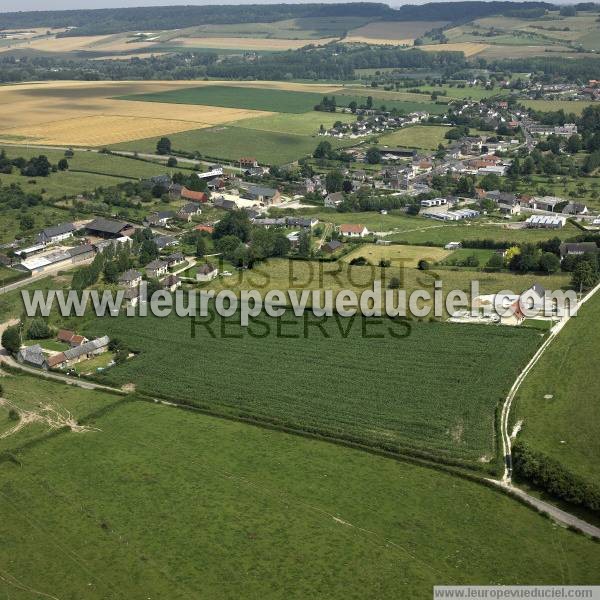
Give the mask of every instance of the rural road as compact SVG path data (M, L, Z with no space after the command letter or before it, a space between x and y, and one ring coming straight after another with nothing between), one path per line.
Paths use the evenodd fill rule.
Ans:
M151 160L167 161L170 158L175 158L180 163L194 165L202 164L209 167L217 161L212 162L200 159L191 159L182 157L167 155L163 155L148 153L142 153L131 151L110 150L111 154L125 157L134 158L136 157ZM94 148L44 145L9 143L3 143L4 146L31 148L43 150L52 150L63 151L70 150L82 152L102 153L100 149ZM227 165L227 168L241 174L244 170L239 167L231 166Z

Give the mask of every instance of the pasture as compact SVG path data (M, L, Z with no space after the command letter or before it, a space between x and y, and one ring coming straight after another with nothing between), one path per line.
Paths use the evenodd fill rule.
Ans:
M232 415L240 415L305 431L354 440L400 452L406 450L461 459L473 464L479 461L490 462L496 458L494 408L507 391L517 373L540 342L539 336L525 329L415 322L408 327L387 320L361 323L361 319L320 319L309 313L306 321L289 313L280 321L263 315L248 329L239 326L239 316L224 320L215 314L211 324L197 326L195 339L190 337L190 319L177 317L97 319L86 326L88 335L103 333L119 338L141 352L134 358L98 376L100 381L120 386L134 381L137 390ZM431 371L432 351L436 357L435 377ZM456 353L461 355L460 372L456 370ZM223 365L227 363L227 377L223 379ZM253 368L248 376L248 359ZM261 272L249 274L260 279ZM292 283L296 289L307 287Z
M452 584L474 584L490 580L504 585L530 580L546 584L597 584L600 555L594 542L556 526L533 511L494 490L443 473L338 446L136 400L122 401L114 396L11 375L2 379L8 398L15 402L63 398L64 405L94 430L81 433L62 431L44 437L41 430L30 446L17 449L27 438L13 438L11 451L18 462L0 462L2 481L0 520L2 576L0 591L9 598L45 597L100 599L153 598L187 599L197 597L199 590L214 600L237 597L250 599L325 597L335 600L373 595L379 598L430 598L432 586L440 581ZM544 551L553 543L560 545L560 553Z
M204 157L237 161L242 157L253 156L261 163L279 165L289 163L313 152L319 141L316 136L300 135L257 130L246 127L228 126L220 126L207 129L192 130L169 136L174 151L198 152ZM144 152L152 152L156 149L157 137L114 145L114 149ZM333 148L353 144L355 140L331 140Z
M516 397L512 423L522 422L522 429L519 435L531 448L561 462L568 470L592 482L598 483L600 475L600 398L598 390L597 341L597 324L600 318L600 297L597 293L564 328L526 378Z
M431 126L421 126L417 125L402 128L391 133L379 137L379 145L383 147L382 150L386 147L403 147L435 150L441 144L445 145L448 141L444 136L448 129L447 127Z

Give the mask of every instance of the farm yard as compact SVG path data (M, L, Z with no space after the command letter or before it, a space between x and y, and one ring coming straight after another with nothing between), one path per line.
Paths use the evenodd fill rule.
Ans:
M146 597L191 598L199 588L217 600L233 597L256 599L283 594L294 599L325 595L333 600L359 596L366 585L378 597L430 598L434 583L468 584L488 580L506 584L526 579L551 584L594 583L600 560L592 541L561 528L495 490L437 471L321 442L199 414L25 377L8 375L2 379L6 397L20 408L39 412L38 403L51 403L71 412L87 430L77 432L49 430L39 421L0 441L14 459L0 462L3 483L0 560L4 566L0 589L12 598L27 597L17 591L24 581L39 596L125 599L141 593ZM561 554L543 551L551 543L560 544Z
M197 328L197 338L190 338L190 319L125 318L96 320L88 325L90 335L102 332L121 339L140 352L138 356L98 377L101 381L120 386L135 381L137 391L166 397L231 415L244 415L262 421L402 451L407 450L464 460L474 465L479 461L492 462L495 456L494 410L518 371L540 342L539 335L529 330L414 322L409 329L399 323L372 323L367 333L384 339L363 338L360 320L328 319L322 325L328 337L314 323L322 321L311 315L308 321L314 321L308 338L303 338L304 320L286 315L283 325L264 315L255 327L263 338L252 336L232 320L222 319L215 314L213 326ZM252 356L252 378L247 375L247 358ZM227 382L222 377L224 359L227 363ZM340 327L349 333L341 344ZM436 375L432 376L429 368L435 359ZM209 330L219 331L226 333L213 338ZM396 338L386 332L387 327L393 327ZM461 355L460 368L456 363L456 352ZM202 370L191 367L201 360ZM271 328L267 338L263 339L265 328Z

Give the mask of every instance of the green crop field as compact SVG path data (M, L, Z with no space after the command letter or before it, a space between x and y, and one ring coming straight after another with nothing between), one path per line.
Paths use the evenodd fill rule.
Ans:
M319 141L316 136L290 134L267 131L262 131L234 126L218 126L213 128L187 131L169 136L174 151L198 152L204 157L219 158L236 161L245 156L256 157L258 161L264 164L285 164L296 160L313 152ZM115 145L113 149L130 150L144 152L154 151L159 138L144 139ZM331 145L337 147L354 144L354 140L332 140Z
M1 462L0 519L0 593L7 598L83 598L87 600L145 598L190 600L201 595L217 600L325 597L334 600L365 597L429 599L434 584L515 584L529 580L541 584L597 584L600 565L598 545L553 523L497 491L441 472L325 443L166 407L19 376L7 376L2 381L8 400L29 409L39 409L36 401L61 405L93 430L81 433L50 431L38 423L2 441L15 458ZM546 551L555 544L561 552Z
M417 126L406 127L389 134L379 137L379 145L391 147L403 146L412 148L431 149L436 149L440 143L445 145L448 141L443 137L449 128L434 126Z
M350 102L355 101L360 105L366 103L369 92L362 95L355 95L344 93L321 93L259 88L214 85L155 93L141 94L120 97L121 100L149 101L153 102L216 106L230 108L234 108L269 111L283 113L305 113L311 110L320 103L325 95L335 96L338 106L347 106ZM374 103L378 106L383 104L389 109L395 108L404 113L419 111L428 111L435 114L444 114L448 108L444 105L437 105L432 102L407 101L388 99L379 99Z
M597 293L566 326L526 378L516 397L513 422L522 421L522 430L518 437L523 439L529 446L561 462L569 470L596 484L600 477L600 394L598 390L597 337L597 327L600 317L600 297Z
M235 415L241 414L295 428L359 440L396 449L408 448L474 461L491 461L495 455L494 411L520 369L540 342L539 336L523 329L465 326L436 323L413 323L409 332L399 324L373 322L367 333L384 339L363 338L361 319L343 321L342 328L349 328L348 338L342 339L337 318L327 319L323 326L328 338L314 326L308 326L308 338L304 338L304 320L287 315L277 335L277 321L265 316L253 329L255 333L270 328L267 339L257 339L245 328L215 315L214 325L206 329L198 326L196 339L190 338L190 319L125 318L99 319L88 325L90 335L103 333L121 338L141 353L126 363L111 369L99 379L118 385L135 382L137 391L155 394ZM386 331L392 326L396 338ZM457 352L460 357L460 367L456 362ZM209 331L217 332L215 340Z
M214 85L155 93L139 94L121 97L120 99L169 103L216 106L230 108L237 108L289 113L303 113L309 111L322 100L323 94L308 92L288 91L284 90Z

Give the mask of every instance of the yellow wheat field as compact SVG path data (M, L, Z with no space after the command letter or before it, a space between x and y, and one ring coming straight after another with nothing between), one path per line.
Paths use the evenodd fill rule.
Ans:
M433 51L437 52L444 51L452 51L463 52L466 58L467 57L473 56L487 49L490 45L481 43L469 42L465 42L461 43L451 43L435 45L425 45L419 46L419 49L427 51Z
M153 43L132 41L124 34L112 35L81 36L58 38L53 35L49 36L42 36L38 38L24 37L13 41L0 47L0 51L8 51L16 48L21 49L27 48L28 49L46 52L67 52L90 51L122 52L148 48L152 47Z
M141 118L130 116L119 116L97 115L78 118L67 119L33 126L10 129L5 141L18 140L26 140L31 144L95 147L144 138L166 135L197 128L209 127L209 124L195 123L166 119ZM4 134L0 133L1 141Z
M342 42L347 43L362 43L374 45L382 45L405 46L412 46L414 41L412 38L402 39L385 39L361 36L357 35L351 35L343 39Z
M162 91L197 86L199 82L51 82L53 83L26 84L0 87L0 106L14 109L0 111L0 140L55 145L98 146L212 126L244 119L273 114L266 111L205 106L117 100L115 96Z
M309 44L317 45L324 45L336 39L337 38L309 39L297 40L265 38L225 37L205 37L201 38L181 37L170 40L169 44L180 46L189 47L223 49L234 49L254 51L298 49Z

